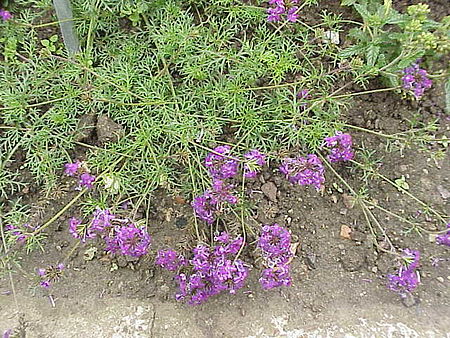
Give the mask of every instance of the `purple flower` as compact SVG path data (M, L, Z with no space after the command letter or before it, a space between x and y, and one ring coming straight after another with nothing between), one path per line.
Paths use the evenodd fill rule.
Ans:
M387 284L388 289L397 293L401 296L405 298L406 294L411 292L418 286L419 282L418 273L414 270L401 270L396 274L391 274L387 276L388 280L388 286Z
M230 178L236 175L238 168L238 161L228 155L230 152L230 146L226 145L224 146L219 146L214 149L214 153L209 153L205 159L205 165L213 178L221 180L225 179Z
M321 189L325 180L324 175L324 168L321 160L314 154L311 154L306 157L288 158L284 159L282 164L279 169L283 174L285 174L289 181L294 184L307 185L313 185L317 190Z
M39 275L41 280L39 284L43 287L47 288L51 287L52 283L53 283L59 280L62 275L63 271L65 268L64 264L60 263L55 267L51 265L46 268L41 268L37 270L37 274Z
M260 172L262 165L263 167L266 163L266 155L261 153L259 150L254 149L243 155L247 161L244 165L244 176L247 178L254 178Z
M92 231L97 231L95 232L101 233L107 230L112 228L113 226L110 222L117 217L113 214L107 209L103 210L99 208L98 208L94 211L93 216L93 218L91 223L91 227Z
M207 191L204 195L211 199L212 203L217 205L223 203L227 202L231 204L235 204L238 202L238 198L236 196L232 195L231 191L233 190L234 186L229 184L224 183L224 181L220 180L214 180L213 182L212 189Z
M298 20L299 16L298 11L299 7L295 6L293 6L288 10L287 15L286 17L287 21L292 22L296 22Z
M139 257L147 254L148 250L151 240L151 238L147 231L144 227L137 227L134 223L129 223L126 225L115 228L114 235L106 238L105 239L107 243L107 248L106 250L112 253L116 253L118 252L123 255L126 255L134 257Z
M3 9L0 9L0 18L4 21L6 21L12 18L12 14L8 11Z
M76 162L72 163L67 163L63 166L65 167L64 173L69 176L75 176L80 168L81 164L81 162L77 160Z
M449 224L448 222L447 227L449 229L447 232L436 237L436 243L442 245L450 246L450 222Z
M189 266L184 265L182 270L191 272L177 274L174 278L177 281L179 290L175 296L177 300L184 300L191 305L197 305L203 303L213 296L225 291L234 294L239 289L243 287L248 274L248 269L245 263L241 260L236 258L236 254L243 243L242 237L237 237L233 241L228 233L223 232L216 239L220 242L212 248L205 245L199 245L193 249L193 257L189 262ZM171 255L162 255L160 260L165 264L172 264L177 254L173 251L169 250Z
M264 269L260 278L259 281L263 289L266 290L282 286L291 286L292 279L289 272L291 266L287 265L278 265L271 268Z
M420 281L418 273L416 269L418 266L420 258L420 252L416 250L404 249L402 257L403 263L396 274L389 274L387 277L388 281L387 286L388 289L397 293L402 297L405 297L409 293L413 291L418 285Z
M347 161L354 159L354 152L352 148L352 137L348 134L344 134L338 131L335 136L330 137L326 137L324 141L326 147L330 148L330 153L327 157L330 162L334 162Z
M84 173L80 175L80 179L79 182L80 187L84 187L89 189L93 187L93 184L96 179L96 177L88 173Z
M209 224L212 224L215 220L215 214L217 211L217 207L216 202L206 193L201 196L195 197L193 203L192 201L192 206L194 210L195 215Z
M8 329L5 331L4 332L2 336L2 338L10 338L11 335L13 331L11 330L13 329Z
M291 251L291 236L288 230L276 224L275 224L271 226L267 225L263 227L258 243L258 248L260 248L262 252L262 256L264 260L264 264L267 268L263 270L262 274L259 280L262 287L266 290L281 286L291 286L290 265L290 260L293 255Z
M175 251L171 249L166 249L168 250L162 250L158 252L156 259L155 264L160 266L165 269L169 271L175 271L179 269L181 267L187 265L187 261L184 257L184 256L179 254Z
M420 68L418 61L403 70L404 75L402 78L403 88L409 91L418 99L423 96L425 90L431 88L432 84L432 80L429 79L428 74L426 70Z
M262 231L258 241L258 246L262 251L264 259L265 258L269 265L283 264L287 263L292 256L290 250L291 240L291 236L288 230L282 227L277 224L271 226L267 225L262 228Z

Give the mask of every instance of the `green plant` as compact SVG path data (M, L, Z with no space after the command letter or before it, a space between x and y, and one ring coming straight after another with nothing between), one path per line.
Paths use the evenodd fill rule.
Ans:
M398 71L404 69L423 56L434 56L439 57L448 52L450 48L449 17L446 17L439 22L429 19L428 15L430 11L427 4L410 5L405 13L400 13L392 8L392 0L386 0L382 3L378 0L343 0L342 5L353 7L363 20L363 25L351 29L348 36L353 40L354 44L340 52L339 56L344 59L353 58L364 58L364 62L361 66L360 72L369 76L381 75L388 79L392 86L399 86Z

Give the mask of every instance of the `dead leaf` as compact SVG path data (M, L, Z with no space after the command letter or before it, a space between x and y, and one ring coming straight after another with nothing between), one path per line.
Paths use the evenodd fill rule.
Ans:
M289 247L290 253L293 255L289 258L288 263L289 264L290 264L294 258L295 255L297 250L300 243L301 242L294 242L296 243L291 243L290 248Z
M346 225L341 225L340 236L342 239L346 239L350 240L351 238L351 231L352 231L350 227Z
M184 205L182 204L186 204L186 199L182 198L184 197L179 196L175 196L174 198L174 202L177 204Z

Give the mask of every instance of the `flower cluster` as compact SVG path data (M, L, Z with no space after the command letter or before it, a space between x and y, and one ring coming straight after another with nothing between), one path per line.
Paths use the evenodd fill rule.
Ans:
M93 186L94 181L95 183L96 177L87 172L83 166L83 162L77 161L73 163L67 163L64 165L65 169L64 172L66 175L74 177L75 176L79 176L79 185L78 189L85 188L91 189Z
M125 225L114 227L112 233L108 236L104 238L107 244L106 250L112 253L119 253L123 255L127 255L133 257L139 257L148 253L148 247L150 246L151 238L145 227L139 227L133 223L127 222Z
M354 152L352 148L352 139L351 135L342 133L338 131L335 136L325 138L325 146L330 148L330 153L327 157L330 162L335 162L348 161L354 159Z
M58 281L60 278L65 267L64 264L60 263L56 267L52 266L48 266L46 269L42 268L38 269L38 274L41 278L40 285L41 286L45 288L49 288L52 284L54 282Z
M317 190L321 189L325 180L324 175L324 167L321 160L314 154L310 154L306 157L288 158L284 158L282 165L278 168L282 173L286 175L287 179L293 184L308 185L313 185Z
M298 12L299 10L298 4L298 0L269 0L269 3L272 7L267 10L268 15L267 20L269 22L276 22L282 20L282 15L286 15L286 20L290 22L295 22L298 20L299 16Z
M12 18L12 14L8 11L3 9L0 9L0 18L4 21L10 20Z
M82 224L82 221L72 217L69 221L69 231L73 237L79 239L84 242L89 239L99 237L103 238L106 243L106 251L113 253L119 253L123 255L128 255L134 257L138 257L147 254L151 240L150 236L144 227L140 227L126 219L122 219L118 218L107 209L105 210L98 209L93 212L92 220L86 224Z
M228 233L223 233L216 238L217 244L212 248L205 245L199 245L193 249L193 256L188 265L184 257L171 250L161 251L158 253L157 264L172 272L183 267L183 272L178 273L174 277L178 284L179 290L176 296L176 300L183 300L192 305L198 305L203 303L213 296L225 291L235 295L237 290L243 287L248 274L248 269L245 263L241 259L236 259L236 255L239 251L243 244L243 237L238 237L232 240Z
M162 250L158 252L156 259L155 264L169 271L173 272L179 269L180 267L185 266L189 263L188 262L184 257L184 256L171 249L166 249L168 250Z
M405 68L403 71L404 74L402 78L403 86L404 89L411 91L414 96L418 99L423 96L425 90L431 88L432 84L432 80L429 79L427 71L425 69L421 69L417 61L409 67Z
M204 163L212 178L212 186L201 195L194 198L192 205L196 216L211 225L214 222L217 214L221 211L226 203L235 204L239 201L233 194L234 185L226 183L226 180L232 178L238 173L239 165L239 160L229 155L231 150L230 146L226 145L216 147L213 151L207 155ZM243 168L243 173L246 178L254 178L260 171L262 166L266 164L265 158L266 156L257 150L252 150L244 155L245 161Z
M262 228L262 232L258 241L258 246L262 252L262 254L266 268L263 270L261 278L259 279L260 283L265 290L281 286L291 286L290 263L292 257L291 246L291 237L288 230L276 224L275 224L271 226L267 225Z
M447 224L448 231L443 234L440 235L436 237L436 243L442 245L450 246L450 223Z
M420 254L419 251L407 249L406 248L403 252L402 258L404 261L396 274L390 274L387 276L388 280L388 284L387 285L388 289L397 293L402 297L406 297L410 293L417 287L420 281L419 275L416 269L418 266L420 258Z
M231 148L227 145L223 146L219 146L214 149L214 152L209 153L205 159L205 165L213 179L217 179L221 180L225 179L230 178L236 175L238 170L238 160L230 156L229 155Z

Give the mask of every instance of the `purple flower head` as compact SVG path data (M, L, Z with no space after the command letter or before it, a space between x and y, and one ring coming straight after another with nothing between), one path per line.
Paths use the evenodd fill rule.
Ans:
M189 262L189 266L185 266L183 271L191 270L191 273L181 273L175 276L179 289L176 295L176 300L185 300L188 304L195 305L202 304L211 297L225 291L233 294L243 286L248 275L248 268L242 260L236 258L236 254L243 243L242 237L237 237L233 241L228 233L223 232L215 239L219 242L212 248L205 245L199 245L192 250L193 256ZM175 257L172 251L171 260Z
M244 176L247 178L254 178L260 172L262 165L263 167L266 163L266 155L261 153L259 150L254 149L243 155L247 161L244 165Z
M12 18L12 14L8 11L3 9L0 9L0 18L4 21L10 20Z
M205 165L213 178L221 180L229 178L235 176L238 170L238 163L237 159L232 158L228 155L230 152L230 146L227 145L223 146L219 146L214 149L214 153L209 153L205 159Z
M330 162L334 162L347 161L354 159L354 152L352 148L352 137L348 134L344 134L338 131L335 136L325 138L324 142L326 147L330 148L330 153L327 157Z
M209 197L213 204L217 204L216 205L227 202L231 204L235 204L238 202L238 198L236 196L232 195L231 191L233 190L234 186L229 184L224 183L224 181L218 180L214 180L212 185L212 189L207 191L205 194L205 196Z
M419 279L418 274L415 270L401 270L396 274L390 274L387 276L388 280L388 284L387 285L388 289L397 293L401 296L405 298L406 294L411 292L417 287L419 283Z
M60 263L56 267L51 265L46 268L41 268L37 270L37 274L39 275L41 280L39 284L43 287L45 288L49 288L52 284L60 279L65 268L64 264Z
M325 180L324 175L324 168L321 160L314 154L311 154L306 157L288 158L284 159L282 164L279 169L283 174L285 174L289 181L294 184L307 185L313 185L317 190L321 189Z
M215 220L215 215L217 211L217 203L213 200L209 194L205 193L205 194L194 198L192 205L194 212L196 216L211 225Z
M122 226L116 227L114 235L107 238L107 251L113 253L117 253L134 257L139 257L147 254L148 250L151 240L151 238L147 231L144 227L138 227L133 223L129 223Z
M262 231L258 241L258 246L262 251L263 256L267 261L269 265L281 264L287 263L292 255L290 250L291 240L291 236L288 230L282 227L277 224L271 226L267 225L262 228Z
M80 179L79 182L80 187L84 187L89 189L93 187L93 184L96 179L96 177L88 173L84 173L80 175Z
M414 63L409 67L405 68L403 71L404 74L402 78L403 86L405 90L409 91L418 99L423 96L425 90L431 88L432 84L432 80L429 79L428 74L426 70L420 68L418 61Z
M260 278L259 281L263 289L268 290L276 287L285 286L291 286L292 279L290 275L290 266L286 264L287 265L278 265L274 267L270 268L264 269Z
M64 173L69 176L75 176L80 168L81 166L81 162L77 160L76 162L72 163L67 163L63 166L65 167Z
M160 266L165 269L169 271L175 271L179 269L181 267L187 265L187 261L184 257L184 256L179 254L175 251L171 249L166 249L168 250L160 250L157 255L156 259L155 264Z
M437 236L436 239L436 243L442 245L450 246L450 223L447 224L448 231L442 234Z
M288 10L287 15L286 17L287 21L292 22L296 22L298 20L299 16L298 11L299 7L295 6L293 6Z
M110 222L115 219L116 216L109 211L111 210L107 209L103 210L99 208L98 208L94 211L93 216L93 218L91 224L91 230L100 233L112 228L113 226Z
M8 329L5 331L4 332L2 336L2 338L10 338L13 331L11 330L13 329Z

